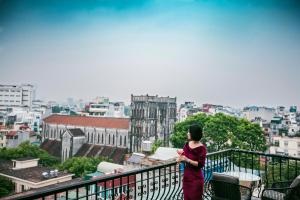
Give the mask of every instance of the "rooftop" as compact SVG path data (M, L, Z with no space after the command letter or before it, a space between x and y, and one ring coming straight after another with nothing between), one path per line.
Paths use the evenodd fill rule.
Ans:
M130 119L126 118L118 118L100 117L80 116L59 115L55 114L42 119L45 123L54 124L70 125L88 127L108 128L119 129L129 129L129 127Z
M71 134L75 137L78 137L85 136L85 134L81 129L77 128L73 129L68 129Z
M37 183L47 180L47 179L44 178L42 174L44 172L49 172L50 170L49 168L45 167L38 166L34 167L25 168L21 169L13 169L13 162L11 161L5 160L1 160L0 163L0 174L4 174L5 175L14 177L32 182ZM67 175L71 175L71 174L63 172L59 172L57 177L62 177Z

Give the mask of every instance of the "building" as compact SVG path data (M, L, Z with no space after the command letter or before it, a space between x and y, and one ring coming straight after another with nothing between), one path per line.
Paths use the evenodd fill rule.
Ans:
M131 95L131 115L130 122L131 120L130 135L130 152L138 152L142 151L142 145L143 141L149 141L153 142L157 139L162 139L164 147L169 145L169 137L173 130L176 120L176 98L165 97L151 96L146 95L138 96Z
M122 118L127 117L125 110L126 107L124 102L110 102L108 97L97 97L97 98L88 104L86 105L85 109L86 111L88 116L107 117L111 117Z
M57 115L52 115L43 119L43 129L42 133L43 143L41 147L53 155L60 158L63 161L72 156L87 156L89 157L102 156L111 158L115 163L123 163L125 154L127 153L128 143L128 133L130 125L130 120L127 118L113 118L99 117L79 116Z
M273 136L271 140L272 144L270 147L270 153L273 154L288 155L286 156L300 157L300 137L291 137L283 136L285 137L277 136Z
M0 128L0 148L6 147L6 142L7 144L6 139L6 135L8 132L9 131Z
M5 111L10 108L15 107L26 107L31 108L32 106L32 101L34 100L35 94L35 89L33 85L27 84L23 84L21 85L0 85L0 111Z
M141 177L137 177L134 175L128 175L130 176L125 176L106 181L105 183L103 182L94 185L90 187L89 188L89 193L93 194L98 190L97 199L111 199L112 195L114 195L114 199L119 200L131 199L134 194L133 190L136 184L137 184L137 180L136 179ZM103 161L97 166L97 171L93 173L89 174L87 174L85 179L89 180L93 179L107 176L115 174L119 174L124 172L128 170L125 166ZM105 189L105 192L98 192L100 191L104 191ZM140 178L139 181L141 181ZM129 192L129 197L128 195Z
M33 132L29 130L18 130L16 131L9 131L6 135L6 147L9 148L14 148L18 146L22 143L28 141L32 144L38 142L37 136L36 133Z
M191 116L202 111L202 108L198 107L194 102L186 102L183 104L181 104L178 112L178 121L180 121L180 122L185 120L188 116Z
M73 174L62 172L60 172L57 170L39 166L38 163L39 159L33 158L20 158L22 159L6 160L0 160L0 175L5 177L11 180L15 185L15 192L18 193L28 190L36 188L40 188L68 181L72 179Z
M276 114L276 109L272 108L263 107L251 106L249 107L245 107L243 110L243 114L246 119L250 121L252 121L256 119L257 118L261 118L263 120L267 120L265 121L270 122Z

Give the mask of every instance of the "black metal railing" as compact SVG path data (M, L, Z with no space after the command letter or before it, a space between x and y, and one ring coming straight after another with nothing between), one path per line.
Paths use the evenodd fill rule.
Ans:
M182 181L183 173L179 168L176 162L170 163L142 169L135 170L110 176L106 176L92 180L85 181L71 185L42 191L26 196L25 195L16 199L62 199L87 199L91 200L98 199L109 200L116 199L120 200L127 199L163 199L172 200L183 199L182 186ZM203 169L205 180L204 199L210 199L210 195L206 186L210 180L213 172L221 172L236 171L254 174L260 177L260 185L268 186L275 182L289 180L293 179L300 174L300 158L277 155L269 154L258 152L240 150L232 149L207 154L206 166Z

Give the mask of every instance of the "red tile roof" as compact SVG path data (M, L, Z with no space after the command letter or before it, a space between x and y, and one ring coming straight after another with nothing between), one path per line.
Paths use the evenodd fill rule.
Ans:
M17 131L11 131L7 133L6 136L13 136L17 135Z
M43 119L44 122L50 124L55 124L72 125L76 126L93 127L106 128L125 129L129 129L129 125L130 119L126 118L118 118L98 117L78 116L59 115L55 114L54 114Z

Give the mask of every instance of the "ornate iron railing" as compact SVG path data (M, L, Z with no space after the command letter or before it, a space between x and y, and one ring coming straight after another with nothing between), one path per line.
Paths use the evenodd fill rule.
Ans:
M32 200L35 199L87 199L91 200L98 199L104 200L147 199L161 199L172 200L183 199L182 186L182 181L183 173L179 168L177 162L172 162L165 164L131 171L120 174L116 174L111 176L107 176L74 184L67 186L46 190L18 198L23 200L28 199ZM294 179L300 172L300 158L277 155L233 149L232 149L207 154L206 166L203 169L205 180L204 199L210 199L210 194L206 187L211 178L212 172L218 172L239 171L254 174L260 177L260 184L266 187L274 182Z

